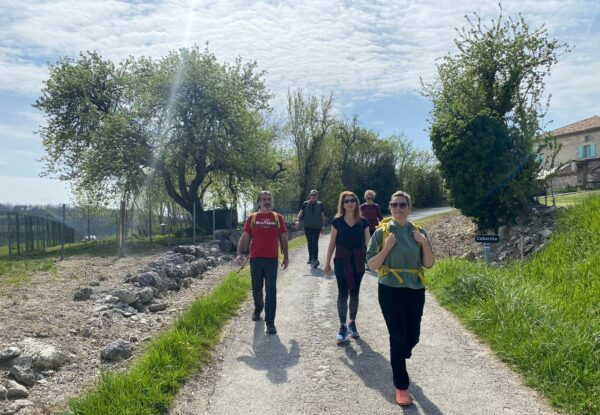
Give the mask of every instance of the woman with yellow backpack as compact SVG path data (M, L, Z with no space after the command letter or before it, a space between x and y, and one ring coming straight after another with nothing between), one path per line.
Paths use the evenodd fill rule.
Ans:
M393 380L396 391L396 402L405 407L413 402L408 391L409 379L406 367L406 359L410 359L413 349L419 341L421 320L425 301L425 289L423 268L430 268L434 262L433 252L425 231L407 220L411 210L411 199L408 193L398 190L392 196L389 206L392 216L380 222L369 243L366 256L369 268L378 271L379 278L378 295L381 310L388 329L390 341L390 358L393 374Z

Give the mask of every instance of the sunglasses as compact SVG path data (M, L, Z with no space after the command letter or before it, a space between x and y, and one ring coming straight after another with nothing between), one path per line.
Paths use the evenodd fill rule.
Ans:
M389 205L392 208L406 208L408 207L408 203L404 202L396 203L398 202L390 202Z
M315 196L315 197L319 195L317 194L310 194L310 196Z
M356 199L352 198L353 199L344 199L343 202L344 204L355 203L356 203Z
M373 197L368 197L365 199L369 200L373 200L375 198Z
M271 201L273 199L269 198L261 198L261 200L267 202L267 201Z

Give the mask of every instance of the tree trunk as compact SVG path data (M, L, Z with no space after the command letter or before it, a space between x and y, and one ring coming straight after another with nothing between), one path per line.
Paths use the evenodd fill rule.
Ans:
M120 216L119 237L118 256L122 258L125 256L125 246L126 228L125 230L126 222L125 217L126 213L125 208L125 201L121 199L120 206Z

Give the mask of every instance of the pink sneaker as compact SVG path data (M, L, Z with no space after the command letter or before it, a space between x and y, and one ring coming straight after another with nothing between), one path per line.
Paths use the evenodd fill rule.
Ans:
M412 404L412 400L408 391L408 389L396 389L396 402L401 406L408 406Z

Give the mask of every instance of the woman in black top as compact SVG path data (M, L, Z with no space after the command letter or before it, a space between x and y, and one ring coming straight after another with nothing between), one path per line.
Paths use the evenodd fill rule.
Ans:
M365 270L365 259L366 249L370 236L368 221L361 216L357 197L353 192L345 191L340 194L337 213L332 223L331 237L328 248L326 264L324 270L327 275L331 275L331 259L335 250L334 266L338 290L338 298L337 302L339 319L341 324L336 340L338 344L345 342L348 335L356 339L360 336L355 323L359 302L359 294L360 286ZM348 307L350 311L350 321L347 325Z

